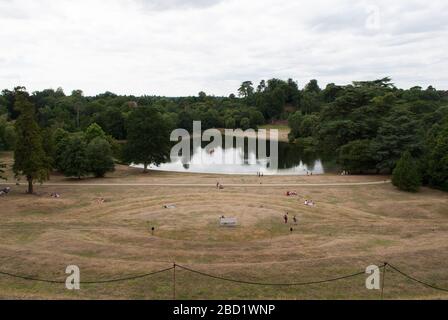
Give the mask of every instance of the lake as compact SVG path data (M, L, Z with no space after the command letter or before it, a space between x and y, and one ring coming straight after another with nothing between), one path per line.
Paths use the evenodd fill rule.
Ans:
M271 168L268 159L259 159L255 151L248 151L247 142L245 147L236 146L235 142L232 147L226 147L224 144L211 150L205 148L208 143L204 143L193 150L191 146L191 159L182 161L182 157L177 157L159 166L151 165L147 168L151 170L174 172L193 173L226 174L257 175L257 172L262 172L266 175L309 175L307 174L320 175L329 172L337 172L337 167L331 159L326 159L318 155L303 152L297 145L283 142L278 142L278 170ZM269 157L270 150L268 141L267 146L267 153ZM144 167L142 166L136 165L136 167Z

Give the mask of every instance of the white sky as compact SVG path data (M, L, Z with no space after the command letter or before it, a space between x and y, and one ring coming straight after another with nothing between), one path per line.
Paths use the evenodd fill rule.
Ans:
M355 80L366 80L390 76L399 87L434 85L437 89L448 89L448 0L419 1L413 0L314 0L310 1L276 0L77 0L0 0L0 89L23 85L30 91L61 87L68 93L75 89L81 89L88 95L109 91L119 94L151 94L172 96L195 95L202 90L208 94L225 95L236 92L241 81L252 80L256 85L259 80L275 77L286 79L290 77L298 81L301 88L310 79L317 78L322 87L329 82L345 84Z

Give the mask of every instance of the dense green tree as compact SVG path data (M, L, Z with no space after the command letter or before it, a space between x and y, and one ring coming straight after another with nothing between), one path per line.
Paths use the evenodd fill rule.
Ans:
M339 150L338 161L341 165L343 169L353 173L362 173L370 170L375 167L377 161L376 156L376 152L374 144L369 140L354 140L343 146Z
M241 129L246 130L250 128L250 120L247 118L245 117L240 120L240 125Z
M0 150L13 150L15 146L16 140L17 139L15 130L14 126L12 122L8 122L7 119L6 115L2 115L4 116L0 116Z
M147 172L147 167L151 164L159 165L168 159L171 144L170 139L170 135L173 128L170 128L170 124L156 109L149 107L139 107L130 114L127 120L127 142L124 148L124 156L126 161L130 163L142 164L144 167L144 172Z
M305 87L304 91L309 93L313 93L317 94L320 93L321 90L318 84L318 81L314 79L312 80L310 80L310 81Z
M63 158L70 134L70 133L64 130L65 129L58 128L53 132L52 137L52 142L54 151L53 158L53 164L54 168L61 172L63 172Z
M377 166L379 170L387 170L392 171L405 150L410 151L412 155L418 156L421 152L421 143L422 138L419 134L419 123L410 112L401 108L395 108L390 115L384 119L381 126L378 131L378 136L376 140L378 147L379 162Z
M321 104L321 103L319 99L319 95L313 92L307 92L302 95L302 97L300 103L300 110L305 114L309 114L314 113L319 111Z
M319 123L319 118L316 114L312 114L310 115L304 115L300 125L299 132L300 136L303 137L309 137L313 136L316 132L316 129Z
M63 151L61 155L59 166L61 171L65 176L70 177L75 177L79 179L89 174L90 170L90 166L86 151L86 144L85 139L82 134L72 134L64 139L64 145Z
M87 145L88 144L92 141L97 138L102 138L100 139L106 140L106 135L102 128L97 124L95 123L93 123L85 130L84 137L86 141Z
M251 126L254 129L261 125L262 125L266 122L265 121L263 114L255 109L256 110L251 110L249 113L249 118Z
M335 121L322 122L316 130L317 134L316 134L320 144L325 150L336 150L340 147L358 138L358 130L357 125L354 121L350 120L333 120Z
M425 166L426 175L427 175L429 184L434 187L442 189L448 192L448 121L444 121L446 122L438 128L433 136L429 138L427 149L428 157Z
M254 92L253 83L250 81L247 81L243 82L238 90L238 93L240 97L247 98L254 94Z
M97 137L92 140L88 143L86 150L86 156L88 160L89 167L89 171L93 173L97 178L102 178L108 172L113 172L115 167L113 159L111 146L107 140L101 137Z
M323 98L326 103L330 103L334 101L338 95L340 93L344 91L344 88L340 86L335 85L334 83L331 83L326 86L322 93L323 97Z
M301 125L303 120L303 116L301 112L299 111L291 115L288 119L288 124L291 130L289 136L290 141L294 141L295 139L300 137L300 133Z
M225 127L229 129L233 129L236 128L236 122L235 118L231 117L233 116L229 116L225 118Z
M125 122L125 113L118 108L113 106L107 108L102 112L98 113L96 117L95 116L96 121L106 133L116 139L125 139L126 135Z
M393 172L392 179L392 184L401 190L410 192L414 192L418 191L421 185L421 177L418 166L415 161L412 157L410 152L405 151L402 156L398 162Z
M14 151L14 161L13 170L17 177L21 175L26 177L28 184L28 193L32 194L34 192L33 185L34 181L42 182L49 179L50 165L49 159L44 150L42 141L41 130L37 123L35 115L35 107L28 99L28 94L24 91L20 89L15 91L15 109L19 111L19 116L15 124L17 139Z

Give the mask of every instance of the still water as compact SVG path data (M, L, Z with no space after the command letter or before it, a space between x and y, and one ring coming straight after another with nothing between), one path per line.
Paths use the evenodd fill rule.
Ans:
M268 175L309 175L307 174L319 175L329 172L333 172L337 170L336 166L332 160L327 160L323 157L315 154L305 153L301 148L294 144L278 142L278 169L272 168L268 159L258 159L256 151L250 150L246 147L239 147L235 145L231 147L220 146L211 150L206 149L206 144L191 150L191 159L182 161L181 157L174 158L169 161L158 166L150 165L148 169L162 171L192 173L227 174L239 174L256 175L258 171ZM267 144L267 155L270 156L269 141Z

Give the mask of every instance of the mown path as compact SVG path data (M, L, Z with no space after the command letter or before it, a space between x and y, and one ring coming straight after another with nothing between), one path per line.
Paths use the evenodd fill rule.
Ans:
M163 187L189 187L187 188L196 187L216 187L216 184L204 183L191 184L177 183L178 184L172 183L80 183L75 182L71 183L46 183L42 186L78 186L87 187L92 186L99 187L107 186L116 187L125 186L129 187L134 186ZM324 183L294 184L289 183L281 184L262 184L264 183L256 184L225 184L224 187L252 187L256 188L263 187L269 188L274 187L309 187L342 186L359 186L380 185L392 183L389 179L384 181L367 182L351 183ZM0 183L0 185L16 185L13 183Z

